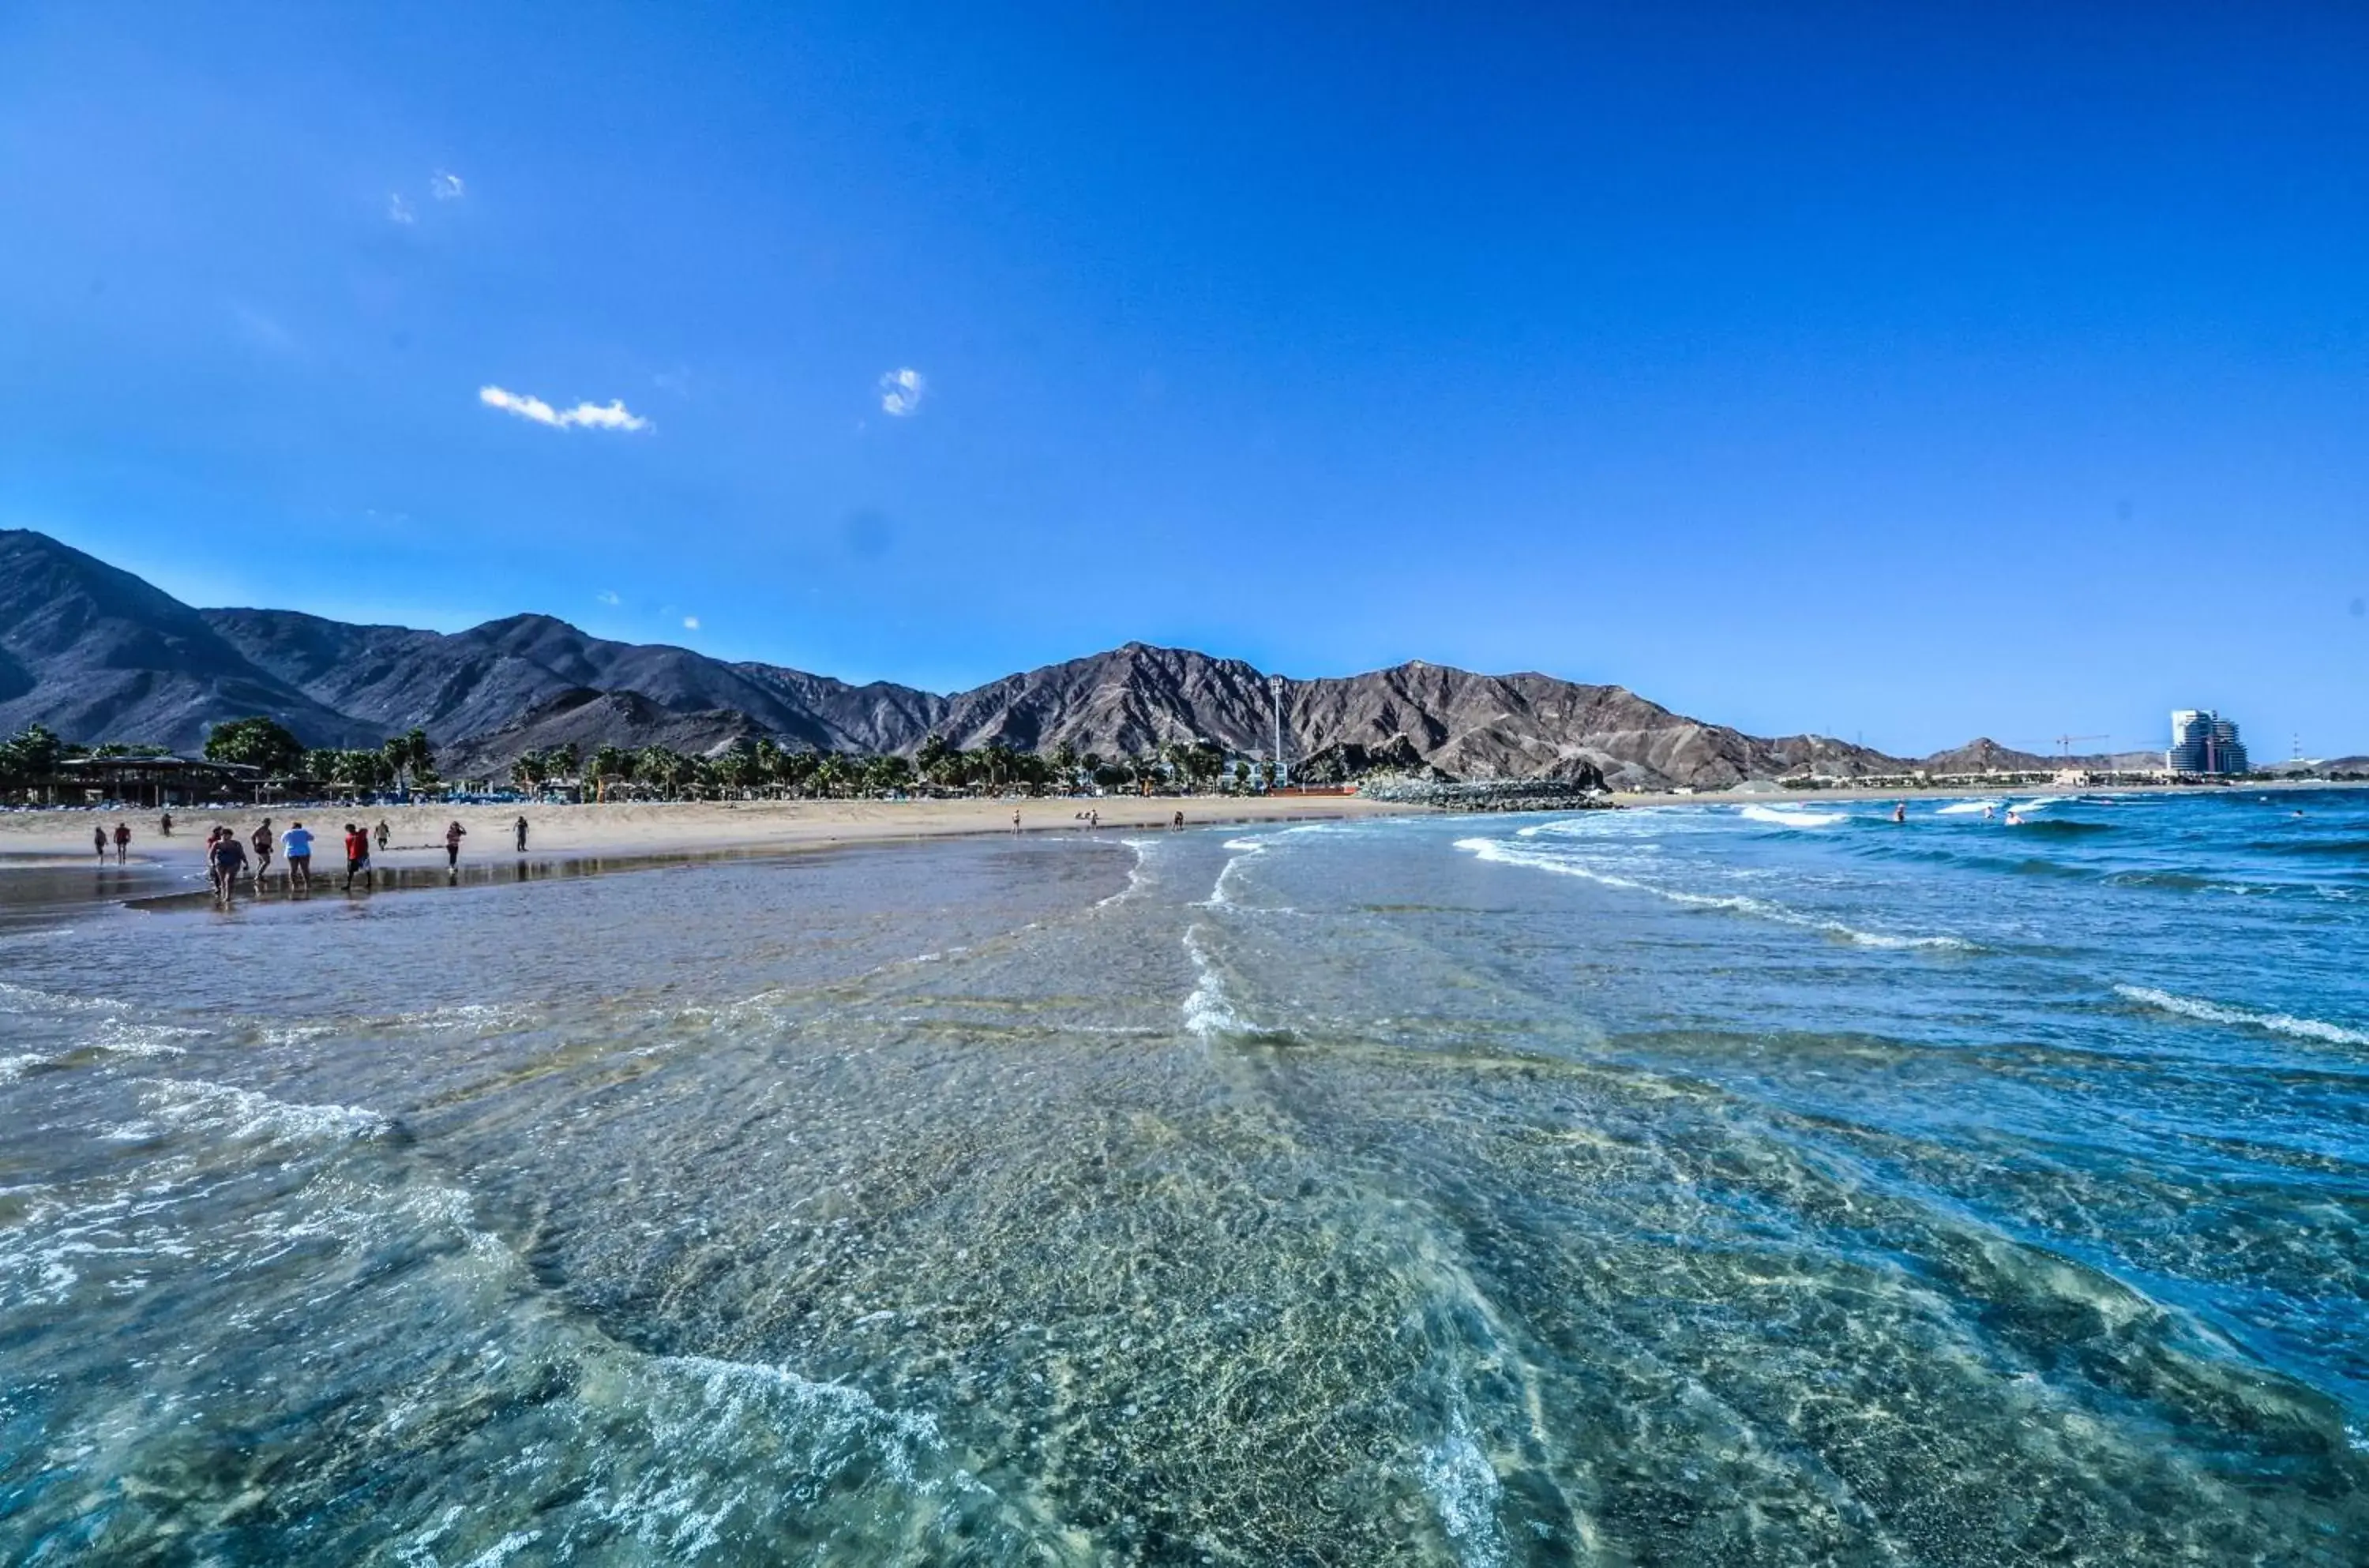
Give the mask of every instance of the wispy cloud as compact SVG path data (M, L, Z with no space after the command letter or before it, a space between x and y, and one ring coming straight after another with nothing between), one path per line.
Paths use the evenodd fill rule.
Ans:
M925 395L926 382L921 372L911 368L902 368L882 374L878 383L883 411L893 417L905 418L917 413Z
M465 194L465 185L461 176L440 168L430 177L430 189L434 199L440 201L451 201L462 200Z
M391 193L388 199L387 216L390 221L395 223L407 226L416 223L417 215L409 201L399 193Z
M598 602L605 606L614 607L622 604L621 596L611 590L603 590L595 596Z
M601 406L584 401L568 409L558 409L539 397L513 393L494 384L481 387L478 396L484 406L504 410L540 424L557 429L580 428L636 431L651 428L648 419L632 414L619 399Z
M701 622L698 616L692 615L688 615L682 618L682 626L687 630L696 631L701 629Z

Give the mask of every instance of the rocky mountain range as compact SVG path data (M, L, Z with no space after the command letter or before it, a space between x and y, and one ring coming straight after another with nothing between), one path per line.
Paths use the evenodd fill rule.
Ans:
M365 745L417 727L428 732L453 776L498 773L521 753L555 744L662 745L695 753L760 736L814 750L909 753L934 732L955 745L1139 754L1175 740L1207 739L1235 754L1261 756L1272 748L1270 677L1243 661L1135 643L945 695L881 681L861 686L765 663L720 661L680 647L608 642L548 615L521 614L452 634L342 623L288 610L190 608L134 576L33 531L0 531L0 734L39 721L71 740L144 742L194 750L212 723L257 713L278 718L309 746ZM1582 778L1596 769L1616 787L1723 786L1804 771L1846 777L1900 772L1917 763L1821 736L1761 738L1676 714L1618 686L1580 684L1537 673L1487 675L1417 661L1364 674L1286 682L1282 715L1288 755L1347 774L1375 765L1427 767L1459 778ZM1932 761L1996 757L2006 766L2052 765L1982 740Z

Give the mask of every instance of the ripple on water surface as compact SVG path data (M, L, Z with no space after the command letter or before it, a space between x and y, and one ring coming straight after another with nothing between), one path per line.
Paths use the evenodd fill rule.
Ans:
M2364 1520L2363 1276L2369 1260L2369 1119L2345 929L2283 935L2279 984L2215 945L2255 937L2251 903L2201 917L2175 892L1861 853L1888 822L1772 823L1728 811L936 846L395 898L312 920L136 916L143 993L127 999L79 944L8 946L0 1059L0 1556L65 1562L2344 1562ZM2141 855L2151 830L2137 807L2118 834L2058 835L2069 857ZM1917 819L1936 837L1987 830L1965 812Z

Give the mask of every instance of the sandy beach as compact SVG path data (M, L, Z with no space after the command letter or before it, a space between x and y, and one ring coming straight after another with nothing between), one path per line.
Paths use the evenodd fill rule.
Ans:
M517 858L511 832L519 815L529 818L529 861L606 855L648 858L729 850L810 848L831 844L1011 832L1015 810L1026 832L1082 830L1080 813L1098 810L1102 834L1165 830L1181 810L1187 827L1415 814L1427 808L1339 796L1257 798L1208 797L792 801L488 805L295 808L175 809L173 837L159 836L159 813L151 810L64 809L0 814L0 866L89 864L92 827L132 826L131 862L140 864L199 863L210 828L228 824L246 841L267 813L280 830L301 819L316 833L315 866L342 865L338 841L345 821L390 826L390 847L372 855L381 868L442 866L445 825L457 819L466 830L462 862Z

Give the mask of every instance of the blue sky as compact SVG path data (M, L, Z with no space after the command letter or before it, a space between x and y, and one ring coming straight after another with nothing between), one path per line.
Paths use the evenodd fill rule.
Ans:
M1414 658L1620 682L1679 709L1768 733L1817 729L1901 750L2074 731L2156 745L2171 705L2221 705L2265 755L2369 749L2369 13L2355 6L790 6L0 9L0 523L40 527L200 603L258 603L450 629L532 608L610 635L946 689L1134 638L1196 646L1302 676Z

